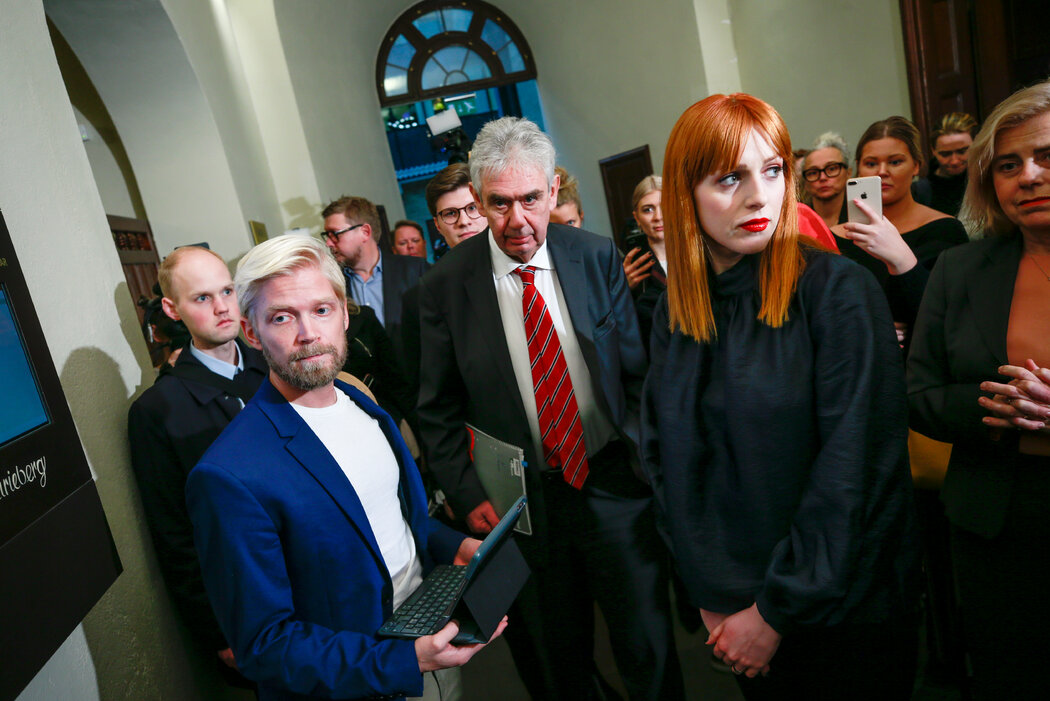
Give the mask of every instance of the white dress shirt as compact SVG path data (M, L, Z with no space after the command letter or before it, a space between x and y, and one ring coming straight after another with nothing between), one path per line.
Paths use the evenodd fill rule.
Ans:
M189 345L189 352L210 371L232 381L236 373L244 369L244 363L238 346L234 343L237 354L237 362L232 364L210 355L199 349L191 342Z
M528 264L536 269L534 281L537 290L544 300L558 336L569 372L581 418L588 456L595 455L615 434L613 426L603 414L596 403L593 382L579 346L558 277L550 258L546 240L537 250ZM522 305L523 283L513 271L525 265L505 254L497 245L490 231L488 237L494 283L503 327L515 377L522 399L537 455L542 459L545 452L542 446Z

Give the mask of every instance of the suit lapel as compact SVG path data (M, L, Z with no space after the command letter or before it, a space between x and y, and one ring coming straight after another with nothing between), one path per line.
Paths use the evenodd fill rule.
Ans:
M581 255L571 238L561 236L553 224L549 228L547 240L549 251L576 335L586 339L588 346L593 347L593 331L594 325L589 308L587 290L587 280Z
M572 236L561 236L556 225L550 225L547 240L550 254L582 356L589 372L595 400L606 417L615 425L611 418L613 414L601 382L601 365L594 339L595 321L591 312L588 281L581 253Z
M1015 234L998 241L986 249L984 261L970 285L966 286L970 304L974 311L974 319L984 342L994 355L999 365L1008 364L1006 340L1014 285L1023 248L1021 234Z
M360 501L345 474L330 453L313 432L291 406L267 379L259 393L259 407L271 421L280 435L288 439L285 450L309 473L337 504L371 550L381 570L385 572L385 564L371 527Z

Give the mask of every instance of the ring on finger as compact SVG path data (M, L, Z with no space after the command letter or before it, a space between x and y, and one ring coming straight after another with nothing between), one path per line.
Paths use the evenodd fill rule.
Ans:
M743 669L739 669L734 665L733 664L730 668L733 673L737 675L738 675L742 674L744 670Z

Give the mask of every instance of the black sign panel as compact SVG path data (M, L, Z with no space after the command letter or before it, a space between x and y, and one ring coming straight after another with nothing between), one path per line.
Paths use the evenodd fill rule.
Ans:
M121 567L91 474L4 220L0 213L0 603L0 656L4 670L0 677L0 699L14 699L64 641L120 573Z

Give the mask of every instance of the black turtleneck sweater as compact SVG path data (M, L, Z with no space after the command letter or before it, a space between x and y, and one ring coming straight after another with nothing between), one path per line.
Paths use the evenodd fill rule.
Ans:
M910 476L906 445L908 416L902 363L884 294L873 278L845 257L807 251L807 263L785 325L774 329L759 321L758 256L748 256L710 282L718 338L706 344L669 329L666 296L657 307L653 325L652 358L643 398L643 450L667 536L693 605L728 614L757 603L763 618L781 634L798 628L884 621L913 608L916 557Z

